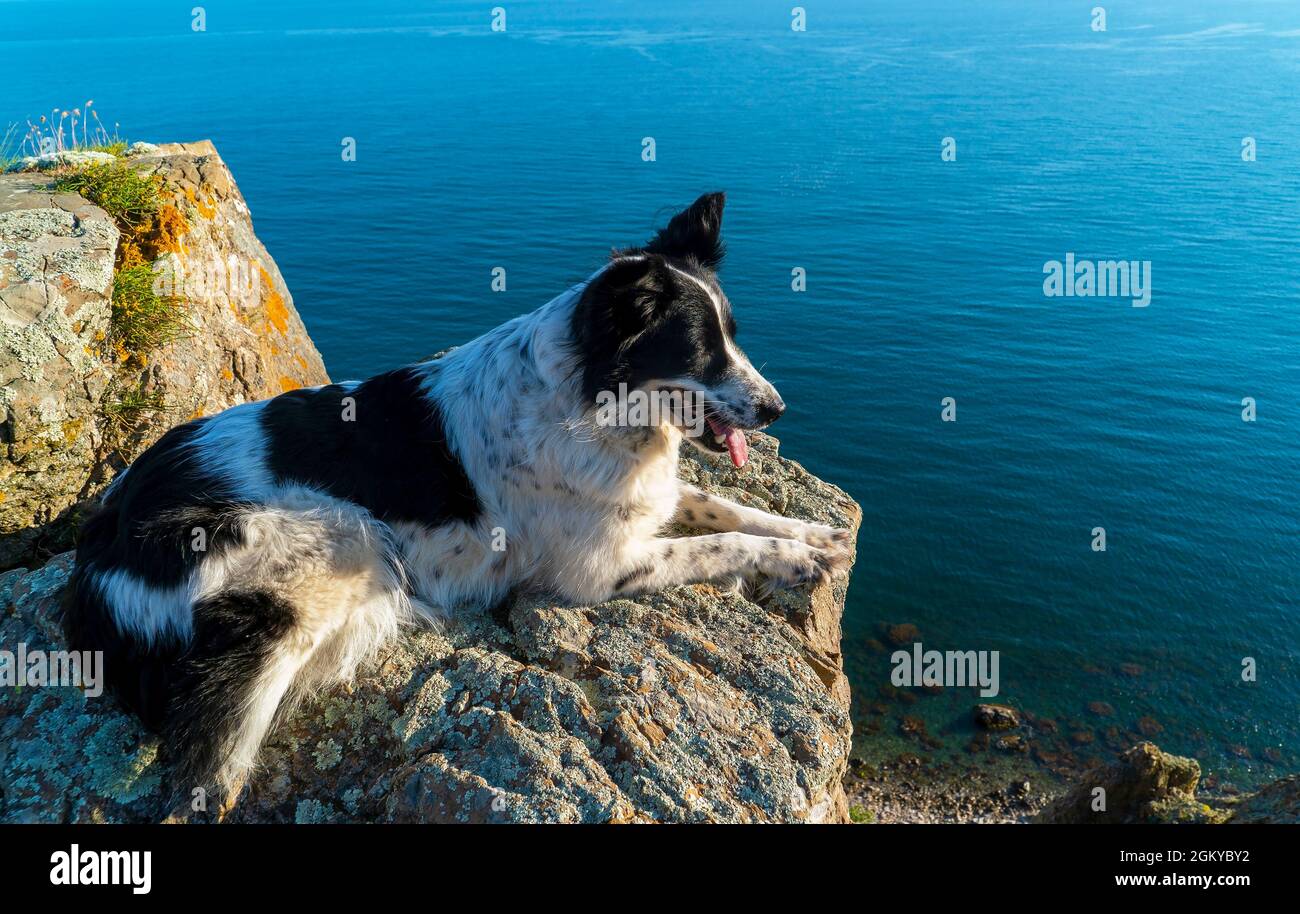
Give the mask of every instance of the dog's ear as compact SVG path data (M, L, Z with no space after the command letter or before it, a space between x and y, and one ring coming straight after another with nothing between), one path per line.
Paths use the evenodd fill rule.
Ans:
M673 217L666 228L660 231L644 250L669 257L693 259L703 266L713 269L723 260L724 248L720 235L725 196L721 191L702 195L689 207Z

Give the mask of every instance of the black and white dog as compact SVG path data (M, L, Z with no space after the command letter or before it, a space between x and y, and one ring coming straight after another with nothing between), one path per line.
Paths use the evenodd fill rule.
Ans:
M714 497L677 481L681 409L639 426L607 422L595 413L602 392L617 390L695 395L710 433L688 439L742 467L748 458L745 433L780 417L785 404L735 344L735 320L713 270L721 260L722 193L701 197L642 248L621 251L586 282L442 357L357 382L294 391L174 427L113 482L95 516L83 527L64 615L71 648L104 651L108 680L149 725L162 731L184 782L233 788L250 768L277 712L299 695L345 678L406 624L437 622L464 607L492 607L517 588L536 588L582 604L689 583L763 577L782 587L820 580L847 560L848 532L768 514ZM718 533L684 538L662 538L660 530L674 520Z

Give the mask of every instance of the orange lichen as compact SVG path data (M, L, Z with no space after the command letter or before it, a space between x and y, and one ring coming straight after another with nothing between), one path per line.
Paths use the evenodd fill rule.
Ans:
M181 252L180 238L190 230L185 215L171 202L160 201L153 212L135 222L117 221L121 234L116 255L113 298L113 337L110 341L111 356L117 363L143 367L149 363L144 348L164 343L172 332L184 305L178 296L161 296L145 287L152 285L150 264L165 254ZM150 274L147 278L138 275L142 269ZM162 191L162 181L158 178L157 187Z
M185 187L185 194L191 204L193 204L201 216L206 219L210 219L214 218L217 212L217 208L214 203L203 201L198 198L191 187Z
M65 445L71 446L76 440L80 433L83 424L81 420L71 419L62 423L62 429Z
M302 385L294 379L287 376L281 376L279 382L282 392L288 392L300 388Z
M171 203L164 203L154 215L128 233L124 232L119 243L117 254L117 269L129 269L145 263L150 263L167 253L179 254L184 250L179 240L190 228L183 213Z
M117 256L119 269L129 269L140 265L146 262L139 243L134 239L123 237L119 245Z
M189 230L189 225L182 211L171 203L162 204L152 221L152 231L146 236L150 246L153 250L155 258L164 253L180 252L180 240Z
M275 285L270 275L263 267L259 266L259 273L264 286L269 292L264 302L264 307L268 321L277 329L282 336L287 334L289 314L283 298L275 289Z

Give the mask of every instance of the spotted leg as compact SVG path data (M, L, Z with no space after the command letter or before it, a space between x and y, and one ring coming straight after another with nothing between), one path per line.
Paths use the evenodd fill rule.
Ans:
M743 506L684 484L681 488L677 512L673 519L677 523L696 528L725 532L738 532L761 537L774 537L798 541L831 552L847 552L852 540L852 531L780 516Z
M628 596L691 583L728 582L764 575L775 584L789 586L820 582L847 563L847 553L829 551L794 539L737 532L724 532L696 537L656 538L627 558L613 584L614 596Z

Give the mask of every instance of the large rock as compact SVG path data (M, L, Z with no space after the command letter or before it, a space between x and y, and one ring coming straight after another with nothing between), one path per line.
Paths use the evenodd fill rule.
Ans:
M49 179L40 175L0 175L0 569L28 555L44 527L89 493L100 438L101 404L111 375L95 352L109 329L111 291L118 229L104 212L76 195L48 192Z
M302 705L264 748L264 766L222 818L227 821L612 822L841 822L848 817L841 781L849 758L851 727L839 643L847 575L810 591L781 591L761 605L705 585L682 587L647 597L579 608L536 599L520 601L498 614L461 619L444 634L415 633L401 639L352 685L340 687ZM75 688L0 689L0 820L55 822L193 820L216 817L215 802L204 815L193 810L188 795L173 803L157 742L109 696L88 699ZM775 439L755 435L750 466L743 471L684 459L682 477L747 504L806 519L856 528L861 511L845 494L777 455ZM37 571L0 577L0 601L10 604L0 627L0 645L46 649L58 643L57 600L73 559L69 553Z
M142 171L160 174L183 202L189 226L178 251L167 254L158 265L165 275L177 277L177 287L190 315L193 332L163 349L150 362L147 383L169 395L176 408L171 415L154 415L150 432L159 434L175 423L177 415L208 414L241 402L263 399L299 387L329 383L321 357L309 338L277 266L254 233L249 209L229 170L209 141L164 145L130 160Z
M1253 794L1224 801L1224 807L1229 812L1228 824L1300 824L1300 775L1293 775L1268 785Z
M0 175L0 569L67 545L77 506L101 490L116 472L177 421L328 380L321 359L307 335L275 263L254 234L249 211L224 163L209 142L152 147L128 159L144 173L160 173L189 225L177 248L155 263L183 303L188 327L178 338L125 367L107 350L114 264L119 242L119 230L104 212L76 195L50 192L51 175L34 172ZM133 412L128 432L106 418L107 405L124 389L162 408Z
M1071 790L1043 810L1034 821L1051 824L1125 824L1134 822L1153 824L1234 824L1255 823L1300 824L1300 776L1293 776L1270 784L1253 793L1232 797L1199 798L1196 794L1201 768L1196 760L1165 753L1152 743L1143 742L1130 749L1117 762L1086 777ZM1105 809L1097 810L1097 788L1104 790Z
M1195 793L1201 771L1199 764L1193 759L1170 755L1149 742L1143 742L1124 753L1115 763L1084 777L1078 785L1043 810L1035 820L1040 823L1071 824L1119 824L1182 821L1191 822L1214 821L1213 810L1196 800Z

